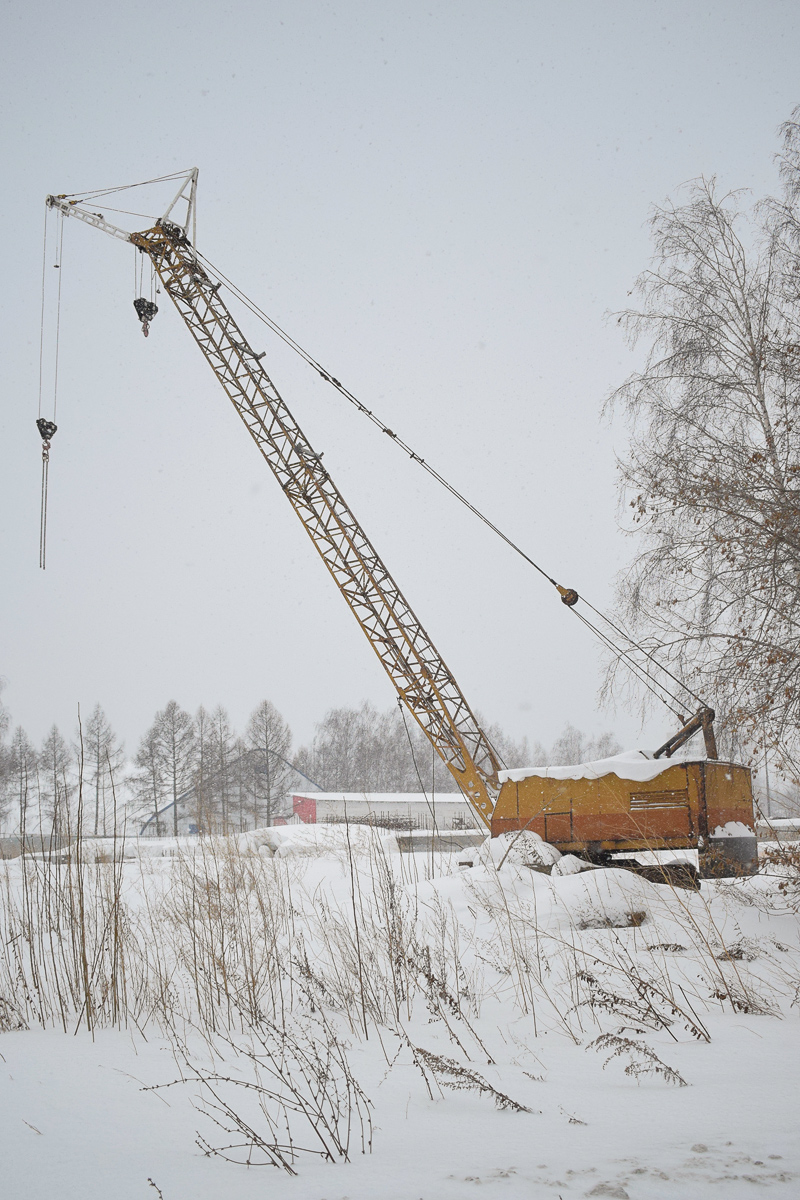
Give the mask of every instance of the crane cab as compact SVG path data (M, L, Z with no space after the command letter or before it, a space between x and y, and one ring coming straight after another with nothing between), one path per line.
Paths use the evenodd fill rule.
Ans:
M691 849L701 850L701 873L716 875L749 874L758 868L750 768L737 764L703 759L674 762L649 759L639 751L576 767L527 768L500 772L501 788L491 822L492 836L528 828L565 853L574 853L602 862L616 852Z

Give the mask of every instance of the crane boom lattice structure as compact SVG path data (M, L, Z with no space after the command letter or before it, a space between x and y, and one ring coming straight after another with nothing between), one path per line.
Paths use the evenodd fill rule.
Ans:
M378 554L281 397L220 296L219 289L200 264L182 228L163 221L147 232L131 234L130 240L150 258L165 289L271 469L409 711L418 722L484 823L489 824L499 787L497 757L454 678Z

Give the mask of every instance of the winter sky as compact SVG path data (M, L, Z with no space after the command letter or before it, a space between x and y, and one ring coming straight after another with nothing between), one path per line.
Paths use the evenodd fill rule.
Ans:
M647 209L702 172L760 195L776 188L776 128L799 101L800 9L781 0L692 2L326 2L63 4L3 5L3 396L0 414L0 511L3 531L0 669L12 715L38 740L54 720L66 731L99 699L130 747L170 697L189 709L224 702L239 725L262 697L274 701L303 742L328 707L370 699L381 709L395 702L391 686L256 449L174 311L164 304L145 343L133 309L133 250L68 221L63 262L58 430L52 450L48 568L38 570L40 441L36 431L44 198L199 166L198 247L553 575L603 607L633 547L617 529L614 456L626 430L600 421L601 401L636 363L612 318L648 257ZM613 727L627 744L656 745L672 728L666 710L648 719L597 708L601 655L549 586L249 317L243 324L266 366L476 709L514 734L551 742L568 719L590 733Z

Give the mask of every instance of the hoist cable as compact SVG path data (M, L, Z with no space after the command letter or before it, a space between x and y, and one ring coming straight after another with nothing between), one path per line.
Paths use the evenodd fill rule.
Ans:
M625 662L628 667L639 677L642 683L668 707L677 715L681 715L678 711L672 708L670 701L682 706L682 700L664 684L650 675L645 666L638 662L632 655L630 651L626 650L613 641L607 633L598 627L580 612L575 614L588 629L611 650L616 658Z
M37 417L41 418L42 410L44 347L45 306L46 286L47 227L50 209L45 208L45 214L43 240L42 285L41 310L40 337L39 372L38 403Z
M409 746L411 754L412 761L419 785L432 819L434 832L437 832L435 810L428 799L427 791L424 786L418 766L410 732L406 719L404 707L400 696L397 701Z
M432 818L433 832L438 834L435 810L435 782L434 778L436 749L431 740L432 752L431 795L430 801L421 777L406 717L405 710L402 699L398 697L398 704L409 745L416 775L427 806ZM455 781L466 804L472 804L471 798L464 790L458 780Z
M537 563L433 467L413 450L402 438L386 425L369 409L276 323L204 256L196 254L230 289L245 306L265 323L270 329L328 382L379 429L394 441L433 478L456 498L556 588L559 584Z
M45 570L46 562L47 514L49 482L49 456L51 439L57 430L55 421L57 413L60 335L61 299L63 271L64 216L62 212L56 234L56 257L58 261L53 264L58 271L56 326L53 369L53 406L52 421L42 419L42 404L44 389L44 355L46 294L47 236L47 217L46 213L43 246L42 310L41 317L40 345L39 396L37 426L42 439L42 466L40 511L39 567Z
M61 300L63 270L64 217L62 212L60 216L60 224L58 254L59 261L57 265L59 272L57 295L57 310L54 366L53 419L55 423L56 416L58 393L58 380L60 337Z
M598 609L582 596L581 599L585 605L604 621L620 636L624 638L627 642L647 658L660 671L664 673L701 705L705 706L705 701L678 677L655 658L655 656L617 625L605 614Z
M49 472L49 454L45 451L42 458L42 473L40 519L39 567L45 570L46 562L46 541L47 507Z
M129 215L148 220L154 221L158 218L152 215L123 209L110 206L104 204L103 207L105 211Z
M153 178L139 183L108 188L65 194L58 198L70 199L82 196L82 203L92 199L141 187L161 182L176 180L184 176L188 176L191 172L187 171L178 171L171 174Z
M516 543L433 467L414 451L405 441L386 425L312 356L205 256L195 250L198 259L220 280L228 287L241 303L330 384L361 413L397 444L432 477L550 583L558 589L560 585ZM603 633L572 606L568 606L619 659L623 659L650 691L675 713L674 709L653 687L658 687L678 705L682 703L665 685L659 684L631 657L629 652L616 645L613 639ZM643 655L699 704L704 705L703 699L606 615L582 596L583 603L632 647Z
M683 723L685 719L680 710L681 700L648 673L644 667L633 658L629 652L622 649L615 644L611 638L580 613L576 612L576 616L612 653L618 660L622 660L645 687ZM680 707L674 707L671 701Z

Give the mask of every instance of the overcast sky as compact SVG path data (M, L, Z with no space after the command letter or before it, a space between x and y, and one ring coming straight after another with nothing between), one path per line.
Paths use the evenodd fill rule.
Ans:
M66 731L99 699L132 751L156 710L172 697L188 709L224 703L238 725L264 696L278 705L301 743L329 707L371 700L382 709L395 702L391 685L262 459L171 306L164 304L145 342L133 309L133 250L73 221L65 228L58 411L52 458L47 571L38 569L40 442L36 431L44 196L136 181L194 165L200 168L197 246L556 577L602 606L611 604L615 576L635 549L617 526L614 453L625 446L625 427L600 423L600 404L636 363L608 312L620 307L648 256L647 211L701 172L760 195L775 189L776 128L799 101L800 9L781 0L694 2L325 2L44 4L3 5L3 380L0 461L3 585L0 666L12 715L38 741L54 720ZM279 388L454 673L473 707L514 734L551 742L568 720L592 734L612 727L628 745L654 745L673 729L666 709L647 720L597 707L601 654L545 583L249 317L243 325Z

